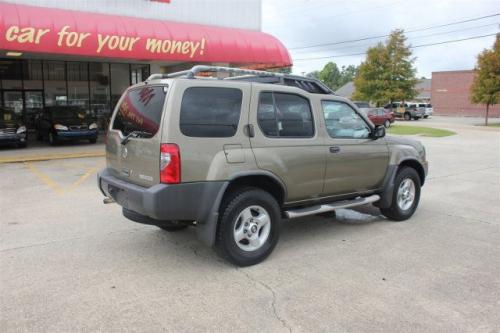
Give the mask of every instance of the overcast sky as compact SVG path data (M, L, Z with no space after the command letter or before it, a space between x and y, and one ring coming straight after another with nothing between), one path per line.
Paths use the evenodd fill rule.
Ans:
M398 28L413 30L486 16L500 13L500 0L351 0L262 0L263 9L262 30L273 35L282 41L289 50L294 62L293 71L298 74L320 69L329 61L333 61L340 66L352 64L357 65L365 59L364 55L348 56L352 54L361 53L384 38L312 48L299 48L306 46L344 41L388 34L392 30ZM476 59L476 55L485 48L492 46L495 36L482 38L434 46L420 47L412 50L415 57L418 76L430 77L433 71L469 69L473 69ZM500 15L493 17L439 28L407 33L408 41L413 46L485 35L494 34L500 31ZM327 57L331 58L313 60L309 58Z

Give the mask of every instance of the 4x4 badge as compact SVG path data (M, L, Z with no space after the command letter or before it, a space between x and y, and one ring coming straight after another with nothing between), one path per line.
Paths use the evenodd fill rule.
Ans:
M126 159L125 158L127 157L128 153L128 151L126 147L123 147L122 150L122 154L121 152L122 158Z

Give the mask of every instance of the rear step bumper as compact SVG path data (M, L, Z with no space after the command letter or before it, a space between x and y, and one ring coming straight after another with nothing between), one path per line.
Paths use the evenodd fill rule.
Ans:
M212 209L215 205L219 193L226 182L202 182L171 184L158 184L147 188L125 181L114 176L110 169L105 169L98 173L98 185L102 193L106 196L105 203L110 203L114 201L124 208L153 220L158 220L159 224L163 220L186 220L197 221L203 223L213 214Z
M318 214L335 210L336 209L346 208L358 206L373 203L380 200L380 196L375 194L368 197L361 197L351 200L346 200L333 203L329 204L323 204L315 206L297 209L289 210L285 211L286 217L291 219L305 216Z

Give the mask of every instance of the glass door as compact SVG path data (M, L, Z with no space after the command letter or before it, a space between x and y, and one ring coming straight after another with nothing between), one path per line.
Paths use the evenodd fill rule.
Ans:
M22 91L14 90L4 90L3 93L3 100L4 106L11 109L15 113L16 117L21 118L22 120L24 107L23 100L23 95Z
M43 92L40 90L28 90L24 92L25 110L25 118L26 126L30 129L35 128L35 124L37 116L40 115L43 109Z

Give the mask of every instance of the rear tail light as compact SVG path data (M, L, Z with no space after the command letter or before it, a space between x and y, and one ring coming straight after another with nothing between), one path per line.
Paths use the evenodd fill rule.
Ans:
M175 144L161 144L160 149L160 182L168 184L175 184L180 183L181 176L180 153L179 147Z

